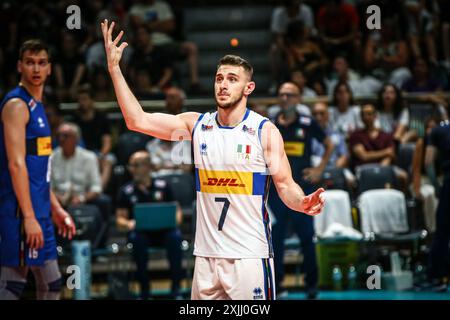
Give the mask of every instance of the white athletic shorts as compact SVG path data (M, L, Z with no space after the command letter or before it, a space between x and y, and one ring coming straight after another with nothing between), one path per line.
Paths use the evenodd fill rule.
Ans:
M192 300L275 300L275 279L273 263L273 259L237 259L211 258L196 256L191 297Z

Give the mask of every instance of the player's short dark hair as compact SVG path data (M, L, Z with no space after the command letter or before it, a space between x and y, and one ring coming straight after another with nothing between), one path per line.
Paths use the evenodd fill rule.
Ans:
M253 68L251 64L246 60L240 57L241 56L231 55L226 55L220 59L217 68L217 70L220 66L225 65L229 65L243 67L244 70L249 73L251 80L253 73Z
M30 51L32 53L37 53L43 50L47 53L49 59L50 61L50 54L48 46L42 41L38 39L32 39L25 41L21 46L19 52L19 60L23 60L23 56L26 51Z

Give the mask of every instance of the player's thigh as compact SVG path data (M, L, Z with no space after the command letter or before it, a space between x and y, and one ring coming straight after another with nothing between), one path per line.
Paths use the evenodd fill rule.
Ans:
M23 258L23 247L21 250L21 242L24 235L21 231L21 223L20 219L13 216L2 216L0 219L0 265L5 266L16 267L20 266L20 260L21 254Z
M214 258L196 257L195 259L194 274L192 283L191 300L222 300L229 299L218 279L217 274L216 266Z
M228 275L222 277L223 283L227 282L224 286L229 287L225 290L232 300L271 300L275 299L275 295L274 268L273 259L237 259L235 267L227 271Z

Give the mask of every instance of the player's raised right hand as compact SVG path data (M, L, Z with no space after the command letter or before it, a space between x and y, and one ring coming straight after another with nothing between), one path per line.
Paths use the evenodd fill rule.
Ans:
M44 246L44 242L43 233L40 225L36 218L24 218L24 228L26 236L26 241L28 248L33 249L40 249Z
M115 23L113 21L108 27L108 21L106 18L101 24L102 33L103 35L106 54L107 59L108 69L111 71L114 67L118 67L122 54L123 50L128 46L128 43L126 42L121 43L120 46L117 46L119 42L123 35L123 31L121 31L113 41L112 38L112 34Z

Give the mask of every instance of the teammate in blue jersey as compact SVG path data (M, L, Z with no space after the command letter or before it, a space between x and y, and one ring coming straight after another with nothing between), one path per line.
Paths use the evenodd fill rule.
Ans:
M58 267L55 235L53 222L57 227L59 234L70 239L75 232L75 226L69 215L61 206L56 198L50 190L50 176L49 161L52 150L51 133L42 102L45 81L51 72L51 66L48 49L40 40L28 40L21 45L17 67L21 77L19 85L8 93L0 104L0 265L0 299L19 299L26 284L27 274L31 268L36 281L37 299L59 299L61 284L61 275Z
M320 181L322 173L327 164L334 147L330 139L314 119L308 116L299 114L295 106L285 106L274 119L274 123L279 130L284 142L284 148L292 170L292 176L295 182L299 184L306 193L312 193L316 187L316 183ZM302 251L304 257L303 264L303 270L305 274L305 286L308 300L316 298L317 293L318 271L316 260L315 246L313 241L314 233L313 217L308 215L296 215L291 208L287 207L277 193L273 184L268 199L269 206L274 215L276 222L273 227L273 245L277 292L281 298L283 294L282 284L284 273L284 241L289 220L292 219L292 226L299 238ZM325 147L325 153L318 167L311 166L312 145L313 137ZM279 92L281 97L291 94L291 86L281 86Z

